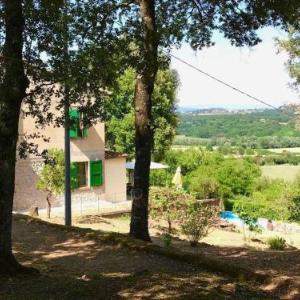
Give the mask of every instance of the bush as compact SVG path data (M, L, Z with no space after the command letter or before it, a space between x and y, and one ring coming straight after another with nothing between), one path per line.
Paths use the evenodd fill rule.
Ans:
M226 199L222 202L224 203L224 207L225 211L232 211L234 206L234 200L230 199Z
M172 188L160 187L161 188L155 187L157 188L152 187L150 191L150 214L153 219L160 221L164 221L168 223L167 233L170 235L174 232L173 223L179 222L180 217L183 211L185 211L188 206L189 202L195 200L192 196L183 191Z
M184 213L182 217L182 226L181 224L183 234L185 234L190 242L192 246L197 246L198 242L208 234L209 230L213 225L217 216L218 212L214 207L204 205L199 202L192 202L188 207Z
M163 244L164 242L165 247L170 247L172 243L172 236L168 233L164 233L162 236Z
M263 178L257 182L256 187L256 191L247 197L243 196L239 196L235 198L234 202L234 206L233 210L238 213L242 211L253 217L259 218L260 217L273 220L290 220L292 211L297 212L296 207L298 205L292 203L293 191L291 185L281 180L268 180Z
M268 244L270 249L275 250L284 250L286 246L286 240L284 238L276 236L277 237L272 237L267 240L267 244Z

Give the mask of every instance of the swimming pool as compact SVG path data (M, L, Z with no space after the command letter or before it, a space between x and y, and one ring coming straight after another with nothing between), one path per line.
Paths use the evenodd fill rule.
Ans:
M241 219L240 218L238 215L231 211L222 211L220 217L223 219L231 223L233 223L239 226L243 226L244 224L243 220Z
M236 224L238 226L243 226L244 224L243 220L235 213L231 211L225 211L221 213L221 218L228 221L228 222ZM258 218L256 223L254 223L263 229L265 229L267 228L267 224L268 220L263 218Z
M292 232L296 233L300 233L300 226L298 225L280 222L272 221L274 227L274 231L283 232L288 232L292 233ZM236 225L240 227L242 227L244 224L243 220L235 213L231 211L225 211L220 214L221 219L225 220ZM255 223L262 229L267 229L267 226L268 220L264 218L258 218L257 222Z

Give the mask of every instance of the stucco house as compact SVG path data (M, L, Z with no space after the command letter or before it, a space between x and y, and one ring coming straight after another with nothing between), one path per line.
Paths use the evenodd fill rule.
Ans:
M81 115L76 107L71 107L69 112L70 118L76 121L71 127L70 131L71 147L71 173L73 189L72 196L72 201L77 201L102 200L117 202L126 200L126 155L121 153L112 152L105 149L105 123L99 122L88 128L82 128ZM36 206L40 208L46 207L46 195L44 192L37 190L36 185L39 172L43 166L44 162L42 158L38 156L30 155L25 159L21 159L17 156L14 207L15 210L21 210ZM64 128L50 125L38 131L42 137L35 139L34 142L38 147L39 151L55 148L60 149L64 149ZM26 135L31 135L37 132L34 120L21 114L20 118L19 135L19 142ZM53 205L63 205L64 195L54 198ZM50 141L45 141L46 137Z

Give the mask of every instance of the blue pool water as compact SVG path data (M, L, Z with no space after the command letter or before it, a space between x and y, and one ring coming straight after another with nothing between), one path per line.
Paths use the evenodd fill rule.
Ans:
M230 211L225 211L220 214L221 218L231 223L233 223L238 226L243 226L244 224L243 220L236 214L234 212ZM258 218L256 224L263 229L266 229L267 227L267 219L262 218Z
M221 215L220 215L222 219L223 219L241 226L243 225L243 223L242 219L240 219L238 215L231 211L225 211L221 212Z
M283 232L293 232L300 233L300 226L298 225L291 224L285 223L280 223L273 221L274 231ZM244 223L240 217L236 214L231 211L225 211L220 214L221 218L240 227L241 227L245 224ZM258 218L257 222L255 223L262 229L267 229L267 226L268 220L264 218Z

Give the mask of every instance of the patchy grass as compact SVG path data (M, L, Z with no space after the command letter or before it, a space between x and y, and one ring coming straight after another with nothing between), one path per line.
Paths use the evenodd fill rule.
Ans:
M262 174L262 175L271 179L282 179L286 181L293 181L300 173L300 166L286 165L267 165L265 166L261 166Z
M161 299L277 299L273 291L263 291L260 285L253 282L239 281L226 275L227 270L223 270L223 274L205 270L201 255L185 254L174 249L169 250L147 243L132 240L125 235L114 233L108 233L75 227L67 228L56 224L52 224L22 216L15 216L13 236L15 253L18 259L25 265L36 267L41 271L41 276L33 278L20 277L12 278L0 278L0 299ZM213 260L208 260L210 264Z
M267 150L275 153L279 153L288 152L296 154L300 154L300 147L296 147L292 148L279 148L267 149Z

